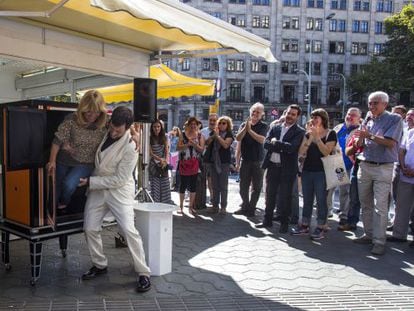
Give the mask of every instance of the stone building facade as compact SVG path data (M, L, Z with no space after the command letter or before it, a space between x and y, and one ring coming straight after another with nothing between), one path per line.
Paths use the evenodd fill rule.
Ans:
M343 110L349 105L359 105L365 108L366 99L358 94L353 94L346 85L347 79L362 68L372 56L380 53L387 38L384 34L384 19L399 11L407 1L398 0L238 0L183 0L189 5L271 41L272 51L279 63L273 64L242 54L214 57L164 60L167 65L180 73L199 78L215 79L219 77L219 65L222 64L220 114L230 115L238 126L248 115L248 107L255 102L260 101L266 106L266 119L270 120L280 114L287 105L294 103L301 104L307 110L308 88L310 79L312 107L323 107L327 109L335 123L341 119ZM195 115L206 121L210 105L214 103L214 98L195 97L191 98L177 99L159 102L160 115L168 124L169 129L172 125L181 125L187 115ZM313 70L309 76L310 57Z

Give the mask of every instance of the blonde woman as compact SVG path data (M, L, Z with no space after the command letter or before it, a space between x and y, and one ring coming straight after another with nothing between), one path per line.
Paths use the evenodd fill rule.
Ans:
M95 90L90 90L84 94L80 101L77 111L70 115L60 124L53 140L47 169L49 174L56 173L56 199L58 209L65 209L69 202L79 183L80 178L85 178L90 176L94 167L95 154L98 147L106 133L107 115L104 98L100 92Z

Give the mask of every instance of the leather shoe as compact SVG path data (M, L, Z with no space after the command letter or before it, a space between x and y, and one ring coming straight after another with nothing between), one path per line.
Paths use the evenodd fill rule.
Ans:
M289 229L288 223L281 223L279 230L279 234L280 233L284 234L288 232L288 227Z
M270 228L274 225L270 223L263 222L262 224L259 224L254 227L258 228Z
M92 266L89 270L82 275L82 280L88 280L93 279L98 276L101 275L106 274L107 272L107 267L100 269L102 268L97 268L96 266Z
M138 283L136 288L137 292L145 292L151 289L151 284L150 279L148 276L142 275L140 277L139 275Z
M245 215L246 214L246 210L245 210L242 208L239 209L232 214L239 215Z
M255 211L246 211L244 215L247 217L255 217Z

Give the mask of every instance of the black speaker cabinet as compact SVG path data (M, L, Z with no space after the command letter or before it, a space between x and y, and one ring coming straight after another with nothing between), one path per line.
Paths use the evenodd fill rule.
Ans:
M136 122L151 123L156 120L157 108L157 80L152 79L136 78L134 81L134 118Z

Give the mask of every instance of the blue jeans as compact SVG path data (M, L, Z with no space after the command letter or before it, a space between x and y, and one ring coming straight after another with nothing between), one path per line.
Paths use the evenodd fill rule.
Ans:
M317 208L317 225L325 225L327 220L327 214L328 210L327 203L327 195L325 174L324 171L312 172L314 171L302 171L302 182L303 202L302 223L305 225L310 225L311 221L313 206L314 198L316 194Z
M63 164L57 163L56 166L56 200L58 204L67 205L69 204L72 195L75 191L80 181L80 178L85 178L89 177L92 173L94 168L94 164L88 164L76 166L68 166Z
M360 209L361 209L358 190L358 183L357 174L359 166L357 162L351 169L350 180L351 182L349 194L350 198L350 207L349 209L347 223L352 225L356 225L359 221L360 213Z

